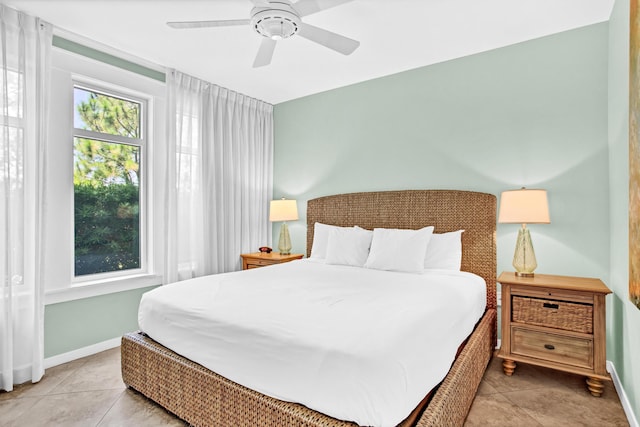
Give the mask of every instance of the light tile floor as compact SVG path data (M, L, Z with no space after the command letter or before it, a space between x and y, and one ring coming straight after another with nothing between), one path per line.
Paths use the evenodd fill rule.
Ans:
M514 374L510 377L504 375L502 368L502 360L494 356L486 371L464 427L487 426L516 426L520 427L535 426L629 426L628 422L612 381L605 381L605 390L601 398L593 397L587 390L584 377L535 366L518 363Z
M0 426L77 426L82 427L101 426L185 426L182 421L139 394L126 388L120 377L120 349L117 348L48 369L45 376L39 383L20 385L11 393L0 392ZM470 426L628 426L625 416L617 395L611 383L607 382L603 398L594 398L587 392L581 377L521 364L517 368L513 377L503 376L500 359L494 358L485 375L465 425Z

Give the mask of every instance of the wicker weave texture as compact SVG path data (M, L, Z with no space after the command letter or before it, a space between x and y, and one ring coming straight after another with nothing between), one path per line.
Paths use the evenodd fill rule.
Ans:
M512 296L512 321L583 333L593 334L593 306L589 304L582 304L560 301L516 296Z
M487 308L496 308L496 198L493 194L455 190L403 190L394 191L356 193L328 196L309 200L307 204L307 257L311 251L315 222L339 226L358 226L369 229L384 228L418 229L427 226L434 226L434 233L442 233L464 229L462 236L462 270L474 273L484 278L487 284Z
M277 427L288 426L311 427L353 427L357 424L334 419L298 404L285 402L269 397L233 382L177 354L140 333L130 333L123 336L121 345L123 382L194 426L208 426L225 427L252 426Z

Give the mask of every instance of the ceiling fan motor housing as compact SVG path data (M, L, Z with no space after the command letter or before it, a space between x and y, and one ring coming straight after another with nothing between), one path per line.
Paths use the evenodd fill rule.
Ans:
M256 32L265 37L277 40L287 38L295 34L299 29L302 22L300 18L288 4L284 3L279 4L275 2L271 2L269 8L261 7L257 7L252 10L251 24Z

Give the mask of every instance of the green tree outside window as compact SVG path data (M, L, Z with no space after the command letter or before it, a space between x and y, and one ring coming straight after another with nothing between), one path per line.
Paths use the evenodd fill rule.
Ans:
M109 141L109 134L137 140L140 136L140 104L108 95L79 88L74 88L75 110L74 127L103 134L105 139L74 137L74 208L75 230L75 276L140 268L140 164L141 146Z

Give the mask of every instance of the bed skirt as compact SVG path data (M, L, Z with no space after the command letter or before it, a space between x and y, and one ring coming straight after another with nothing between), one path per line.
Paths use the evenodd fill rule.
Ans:
M237 427L242 426L281 427L285 426L314 427L354 427L355 423L335 419L298 404L277 400L235 383L173 352L140 332L133 332L123 335L121 349L122 357L122 375L124 383L162 406L193 426ZM488 309L450 370L423 411L417 414L417 421L408 420L400 426L414 425L419 427L434 426L461 426L464 422L493 351L496 327L496 309Z

